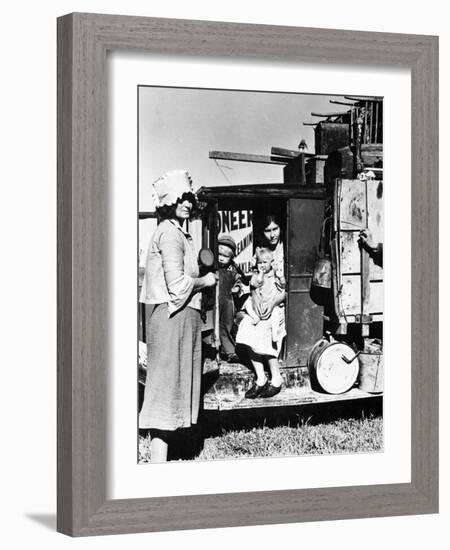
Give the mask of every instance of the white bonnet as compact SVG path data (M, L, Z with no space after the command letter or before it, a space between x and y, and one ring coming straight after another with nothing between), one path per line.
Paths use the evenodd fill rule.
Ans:
M153 190L153 199L156 207L175 204L180 197L185 193L191 193L195 194L193 187L191 175L186 170L176 169L167 172L160 177L152 184Z

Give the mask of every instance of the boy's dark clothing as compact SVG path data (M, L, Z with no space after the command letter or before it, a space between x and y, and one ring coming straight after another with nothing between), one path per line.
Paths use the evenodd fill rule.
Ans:
M235 306L233 296L231 290L239 281L243 281L244 275L238 266L232 262L227 266L223 267L219 267L218 271L219 277L219 329L221 352L224 356L229 356L235 353L235 329L234 325L235 311Z

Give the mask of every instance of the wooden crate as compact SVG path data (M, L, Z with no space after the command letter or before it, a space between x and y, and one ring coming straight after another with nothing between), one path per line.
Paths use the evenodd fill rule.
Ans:
M357 179L336 180L334 200L335 248L334 260L335 278L335 297L337 317L341 323L362 322L361 315L367 314L372 322L382 320L384 305L383 270L369 258L367 266L368 272L365 293L363 293L364 277L363 255L358 244L359 233L363 229L367 229L371 232L374 243L383 243L383 181L372 179L364 181ZM365 306L363 294L365 294Z

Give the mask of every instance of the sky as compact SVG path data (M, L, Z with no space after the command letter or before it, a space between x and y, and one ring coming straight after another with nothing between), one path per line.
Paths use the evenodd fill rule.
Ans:
M346 111L348 106L330 104L329 99L344 99L338 96L267 92L260 92L154 87L139 87L139 211L153 211L154 207L151 197L151 183L169 169L186 169L191 173L195 189L205 186L268 183L283 183L283 166L209 159L209 151L214 150L269 155L272 146L297 149L301 139L305 139L309 152L314 153L314 132L312 126L303 126L303 122L318 122L319 118L311 116L311 112L324 113Z

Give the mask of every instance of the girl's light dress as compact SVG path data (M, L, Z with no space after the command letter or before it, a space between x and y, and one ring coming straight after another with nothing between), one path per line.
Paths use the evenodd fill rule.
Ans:
M273 357L278 357L281 350L281 346L283 339L286 335L284 313L284 308L279 305L273 308L270 318L263 320L259 320L256 324L250 315L245 312L239 325L236 337L236 343L250 347L255 354ZM257 294L257 299L267 304L272 300L276 293L280 291L280 287L277 283L277 278L273 270L264 276L264 280L262 288L252 291ZM252 298L247 298L251 302Z

